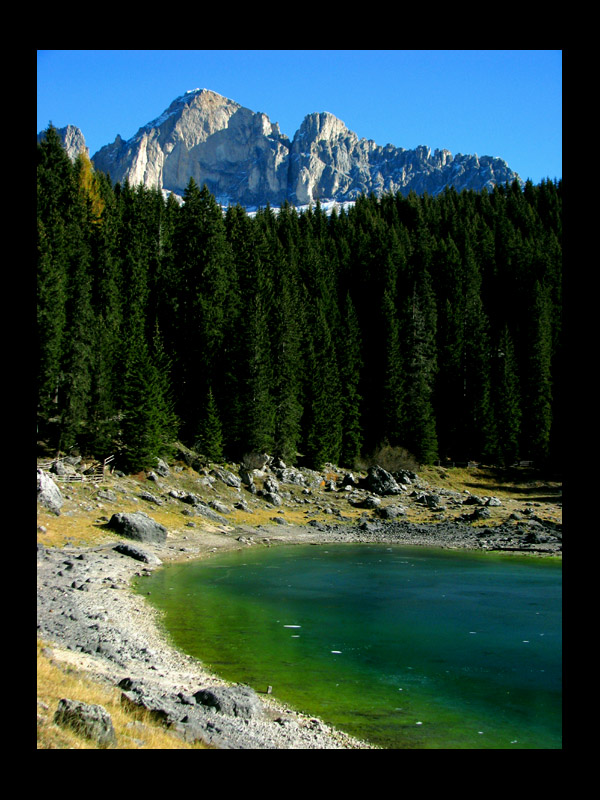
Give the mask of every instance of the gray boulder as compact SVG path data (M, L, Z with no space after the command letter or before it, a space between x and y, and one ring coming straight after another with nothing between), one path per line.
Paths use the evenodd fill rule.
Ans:
M220 514L230 514L232 510L228 506L216 500L209 501L209 506L213 509Z
M265 494L271 494L275 495L280 493L280 489L279 485L276 479L269 475L265 480L263 486L263 490Z
M213 708L226 715L249 719L260 717L264 715L264 708L256 692L249 687L241 685L226 687L217 687L202 689L194 694L195 701L199 704Z
M50 468L50 472L62 477L70 476L74 476L78 474L76 469L74 465L68 462L60 460L56 460Z
M163 505L163 501L159 498L147 491L143 491L140 495L140 498L148 502L161 506Z
M113 490L109 489L101 490L97 492L97 498L111 502L117 502L118 499L116 494Z
M113 515L106 526L127 538L139 541L153 543L165 543L167 535L167 529L143 512L121 512Z
M89 739L97 741L100 746L105 747L115 744L117 740L111 717L103 706L85 703L69 699L60 699L53 721L58 725L70 728Z
M393 476L380 466L369 467L367 476L364 482L367 489L372 492L379 495L393 495L402 493L402 489Z
M216 476L218 478L224 483L229 486L237 489L241 488L241 479L228 470L222 469L214 469L211 474Z
M468 494L463 501L462 505L480 505L480 506L484 505L486 501L482 498L476 495Z
M158 458L157 461L156 471L160 477L168 477L170 474L170 470L168 465L162 459Z
M356 505L361 508L370 509L376 509L381 506L381 502L380 498L372 495L369 495Z
M428 493L417 493L415 496L415 502L425 506L430 509L439 509L441 506L441 499L438 494Z
M301 486L305 486L305 479L301 472L284 466L283 468L276 469L275 473L278 480L285 484L291 484Z
M406 510L402 507L397 505L388 505L390 506L381 507L376 510L378 516L383 519L394 519L398 517L406 514Z
M138 546L127 543L121 543L114 547L115 551L139 561L145 563L155 566L159 566L163 563L157 556L144 550Z
M64 503L64 499L58 487L49 475L41 469L37 469L37 502L39 503L58 516L60 513L60 509Z

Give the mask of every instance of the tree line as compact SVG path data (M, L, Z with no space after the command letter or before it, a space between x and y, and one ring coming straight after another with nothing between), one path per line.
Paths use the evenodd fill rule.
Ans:
M558 461L562 426L562 183L555 181L499 186L488 192L446 190L437 196L360 196L353 207L326 214L319 203L302 212L286 204L276 212L268 206L251 215L238 205L223 210L207 189L190 180L182 202L157 190L113 182L82 154L72 163L51 125L37 150L37 432L47 449L104 457L113 453L122 470L146 469L178 439L213 460L238 460L253 451L274 453L289 463L356 465L358 459L384 444L408 450L419 463L470 460L506 465L523 458L546 464Z

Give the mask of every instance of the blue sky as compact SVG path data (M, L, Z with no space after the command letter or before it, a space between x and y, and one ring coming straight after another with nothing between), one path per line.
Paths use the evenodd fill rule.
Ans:
M501 157L524 179L562 178L562 50L37 50L37 133L50 123L59 128L71 123L82 130L91 155L119 135L128 140L141 126L160 115L175 98L194 88L208 88L268 117L291 139L307 113L330 111L359 136L410 150L420 144L453 152Z

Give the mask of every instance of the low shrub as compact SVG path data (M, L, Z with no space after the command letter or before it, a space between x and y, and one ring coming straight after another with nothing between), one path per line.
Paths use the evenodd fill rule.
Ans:
M358 459L356 467L361 470L367 470L369 467L378 465L390 473L398 472L404 470L415 472L419 470L419 465L416 459L407 449L400 446L392 446L387 441L376 448L369 454Z

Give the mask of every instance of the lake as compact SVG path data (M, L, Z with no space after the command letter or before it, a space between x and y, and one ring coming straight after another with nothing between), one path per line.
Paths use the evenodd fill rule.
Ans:
M168 565L139 581L136 588L165 613L164 623L174 644L229 681L245 683L262 692L271 686L274 697L359 737L389 749L560 749L562 745L562 564L559 560L401 546L339 544L245 549L202 561Z

